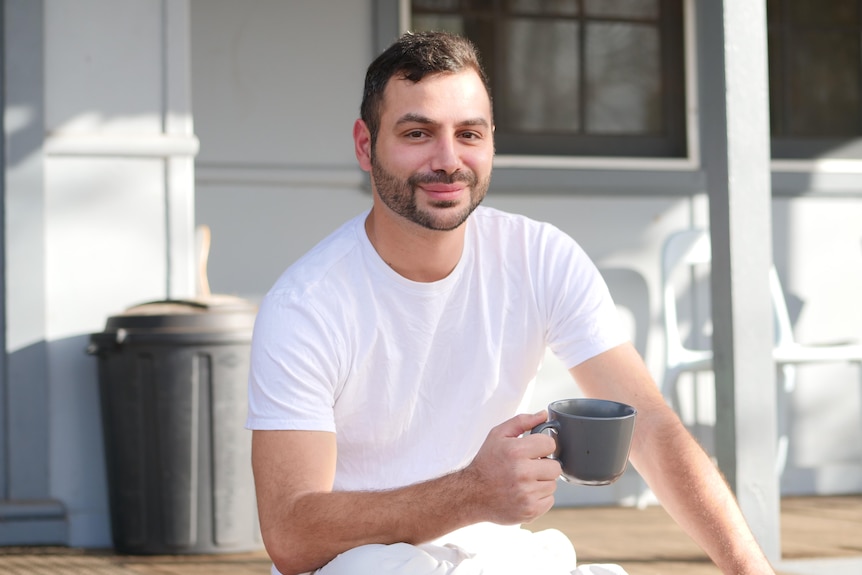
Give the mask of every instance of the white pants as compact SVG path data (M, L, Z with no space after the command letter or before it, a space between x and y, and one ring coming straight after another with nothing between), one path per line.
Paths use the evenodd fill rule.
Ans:
M534 533L517 527L506 527L490 524L479 524L459 530L433 542L416 546L403 543L388 545L364 545L340 554L325 566L315 571L312 575L627 575L619 565L599 564L577 566L575 551L567 537L557 530L551 529ZM280 575L274 566L271 575Z

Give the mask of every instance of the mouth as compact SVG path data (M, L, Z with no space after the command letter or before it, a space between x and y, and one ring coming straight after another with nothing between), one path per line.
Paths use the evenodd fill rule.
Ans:
M438 202L451 202L456 200L460 197L462 193L467 187L461 183L455 184L423 184L418 186L430 200Z

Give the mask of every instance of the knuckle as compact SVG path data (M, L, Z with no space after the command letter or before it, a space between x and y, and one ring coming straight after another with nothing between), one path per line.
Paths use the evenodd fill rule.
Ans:
M551 479L555 478L560 475L562 471L560 462L556 460L552 459L543 460L545 477Z
M553 453L556 449L556 443L554 439L548 436L542 436L542 443L541 448L549 455Z

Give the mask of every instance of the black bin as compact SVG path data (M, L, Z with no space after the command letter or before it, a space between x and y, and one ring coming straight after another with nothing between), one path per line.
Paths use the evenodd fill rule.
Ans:
M256 309L240 298L213 296L200 300L154 302L136 306L108 319L104 332L91 335L90 353L97 354L113 542L117 552L132 554L176 554L242 552L262 548L250 462L251 434L245 427L250 342Z

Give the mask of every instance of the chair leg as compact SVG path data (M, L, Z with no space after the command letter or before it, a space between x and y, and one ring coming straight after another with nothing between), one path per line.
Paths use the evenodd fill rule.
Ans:
M680 407L680 397L678 387L678 380L681 373L675 369L668 369L662 381L661 390L662 394L667 400L675 412L679 414Z
M859 418L860 428L862 428L862 362L857 362L857 367L859 368L860 382L860 407Z
M796 386L796 366L789 364L785 364L779 367L778 373L780 377L779 385L776 386L777 390L777 431L778 439L776 449L776 458L775 469L776 475L780 478L785 471L789 455L791 427L792 402L793 392Z

